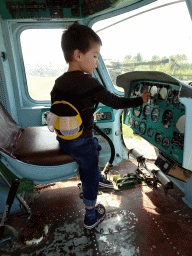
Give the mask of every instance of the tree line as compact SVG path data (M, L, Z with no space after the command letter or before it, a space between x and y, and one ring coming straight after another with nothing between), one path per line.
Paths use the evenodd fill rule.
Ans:
M179 80L188 81L192 81L192 63L189 63L187 56L184 54L170 55L169 57L163 56L165 57L160 57L157 55L153 55L150 60L144 60L142 54L138 52L136 56L128 55L125 56L123 62L116 61L112 61L112 60L106 65L110 74L113 83L115 84L116 79L117 75L130 71L160 71L166 73L179 79Z
M157 55L153 55L150 60L144 60L142 55L139 51L136 56L128 55L125 56L122 62L119 61L109 60L105 63L113 83L116 84L116 77L121 74L131 71L160 71L166 73L179 79L185 81L192 81L192 63L189 63L186 55L184 54L170 55L169 57L163 56L165 57L160 57ZM60 75L68 69L62 64L58 63L58 64L49 62L45 65L40 63L34 63L33 67L29 65L25 65L26 70L27 74L32 76L49 77L56 77Z

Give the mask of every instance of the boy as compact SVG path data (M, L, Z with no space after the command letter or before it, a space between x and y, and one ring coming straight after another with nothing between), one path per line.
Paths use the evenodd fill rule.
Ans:
M79 173L83 188L83 200L86 212L84 222L84 227L88 229L92 229L104 219L106 215L104 206L100 204L95 207L99 185L107 187L113 187L112 183L107 180L100 174L100 170L98 165L99 159L99 152L101 149L97 139L92 136L93 114L93 108L96 103L100 102L107 106L117 109L121 109L139 106L147 102L151 94L148 92L144 93L139 97L132 99L124 97L119 97L111 93L104 88L97 79L93 78L92 74L98 64L98 57L100 53L100 48L102 44L101 40L97 34L90 28L82 25L74 24L63 33L62 38L61 45L64 55L66 61L69 65L68 71L56 80L51 93L51 102L60 101L64 100L66 97L81 100L82 108L80 111L83 121L83 132L78 138L71 140L64 140L57 136L57 139L66 152L75 159L79 166Z

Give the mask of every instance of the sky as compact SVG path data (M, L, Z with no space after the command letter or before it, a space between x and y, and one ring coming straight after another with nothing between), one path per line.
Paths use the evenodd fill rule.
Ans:
M178 54L186 54L190 62L192 62L192 52L191 48L192 44L192 22L185 2L183 2L152 11L127 20L102 31L98 33L102 40L103 44L101 52L103 58L110 58L122 60L126 54L134 56L139 52L142 54L145 60L150 60L153 55L159 55L160 57ZM99 22L93 26L94 30L97 31L120 19L120 17L116 17ZM121 19L124 19L137 13L138 11L132 11L134 12L121 15ZM163 4L165 4L170 1L157 1ZM156 3L150 5L153 6L152 7L158 4ZM146 7L139 10L139 11L145 10Z
M150 60L153 55L159 55L160 57L178 54L186 54L190 62L192 62L192 52L191 48L192 44L192 24L185 2L177 4L146 13L127 20L117 25L113 26L98 33L102 40L101 54L104 59L112 59L122 61L125 55L130 55L135 56L139 51L145 60ZM59 63L64 63L64 59L60 44L61 38L62 30L46 29L48 30L29 30L22 32L21 37L22 48L24 59L31 67L38 62L45 64L51 62L55 65ZM138 11L134 11L126 14L98 22L92 27L96 31L120 20L136 14ZM171 1L161 0L157 2L163 4ZM139 9L139 12L145 10L146 7ZM158 3L153 3L150 7L154 7Z

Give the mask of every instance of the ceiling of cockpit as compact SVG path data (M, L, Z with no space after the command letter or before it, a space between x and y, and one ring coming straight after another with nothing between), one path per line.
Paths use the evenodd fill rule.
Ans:
M0 14L2 19L71 19L76 18L80 19L89 17L93 17L113 11L114 11L130 6L141 3L142 2L144 4L150 1L142 0L0 0Z

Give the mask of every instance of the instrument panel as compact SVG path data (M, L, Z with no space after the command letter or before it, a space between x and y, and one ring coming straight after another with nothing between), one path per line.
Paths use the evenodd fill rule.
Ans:
M1 0L0 1L1 6L0 13L2 19L46 19L44 18L51 19L57 19L78 18L82 18L87 17L91 15L96 14L102 11L108 11L115 8L117 9L120 8L123 1L115 0L101 0L97 1L91 0L59 0L56 1L54 0ZM135 0L134 2L139 2L139 0ZM132 0L130 4L134 4Z
M165 153L174 160L181 164L183 160L184 136L184 125L180 123L185 121L185 107L179 100L179 93L180 87L178 84L162 82L153 81L149 80L141 80L137 81L132 81L130 84L129 93L128 97L132 98L140 96L143 92L147 91L151 92L151 98L147 103L142 105L138 107L132 108L126 110L124 119L124 123L128 125L138 134Z

